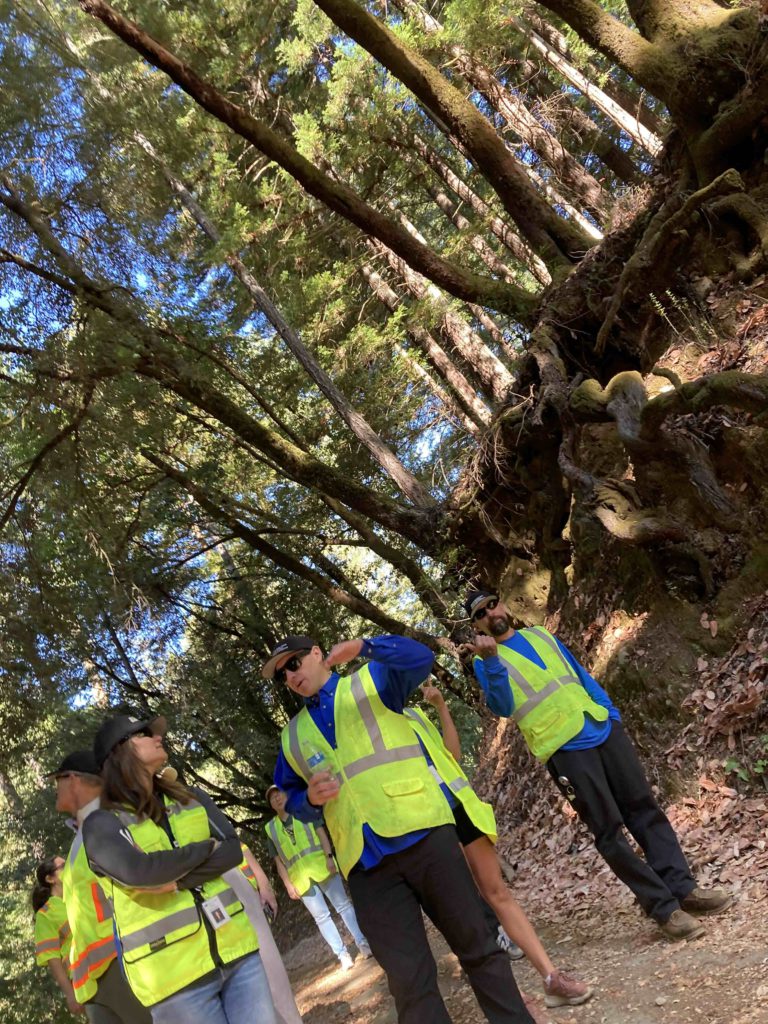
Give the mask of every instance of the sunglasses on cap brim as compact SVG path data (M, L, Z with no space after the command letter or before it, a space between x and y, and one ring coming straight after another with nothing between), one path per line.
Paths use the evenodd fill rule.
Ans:
M294 655L274 672L273 679L282 684L286 679L286 671L294 672L298 670L309 651L304 651Z
M496 608L499 602L499 598L492 598L481 608L472 613L471 618L471 622L476 622L485 617L488 611Z

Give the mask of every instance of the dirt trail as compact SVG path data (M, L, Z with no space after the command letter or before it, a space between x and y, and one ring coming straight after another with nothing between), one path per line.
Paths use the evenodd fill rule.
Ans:
M513 967L519 988L536 999L543 1019L571 1024L719 1024L768 1024L768 901L741 901L723 916L708 920L706 936L689 944L671 944L658 940L656 929L629 902L620 899L602 914L596 906L594 916L580 919L577 929L556 933L545 927L540 932L556 963L579 974L597 987L593 1000L582 1007L544 1010L538 977L524 960ZM395 1024L396 1018L383 973L373 961L357 961L352 971L341 972L317 933L299 943L285 958L305 1024L335 1024L344 1020L358 1024ZM429 934L438 963L441 988L454 1024L480 1024L484 1020L456 960L433 929Z

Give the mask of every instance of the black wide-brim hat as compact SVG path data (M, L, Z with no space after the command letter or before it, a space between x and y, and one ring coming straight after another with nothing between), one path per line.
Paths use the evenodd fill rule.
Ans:
M149 729L155 735L164 735L167 731L167 719L163 716L159 716L146 720L141 720L129 715L118 715L104 722L95 736L93 753L100 770L108 756L117 745L131 736Z

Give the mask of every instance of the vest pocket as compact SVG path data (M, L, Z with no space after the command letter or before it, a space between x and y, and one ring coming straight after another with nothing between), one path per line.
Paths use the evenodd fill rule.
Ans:
M535 718L527 724L526 731L534 740L545 738L557 733L565 718L561 712L557 710L553 710L549 715Z
M424 788L424 781L418 778L412 778L410 779L401 779L382 783L382 789L389 797L395 797L409 795L422 791Z

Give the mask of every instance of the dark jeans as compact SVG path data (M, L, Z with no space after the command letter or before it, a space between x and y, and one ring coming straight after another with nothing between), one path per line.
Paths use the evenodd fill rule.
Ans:
M387 855L377 867L367 871L352 871L348 881L358 921L380 966L386 971L390 991L394 999L400 1024L450 1024L450 1019L438 988L436 964L428 943L421 909L429 915L461 962L486 1019L493 1024L533 1024L514 981L507 956L497 946L482 909L480 898L459 845L454 825L446 825L432 830L427 837L400 853Z
M151 1015L150 1010L141 1005L133 994L120 970L117 960L113 960L106 972L99 978L97 991L93 998L85 1004L87 1017L90 1024L151 1024Z
M556 752L547 763L547 768L563 794L567 795L567 787L558 782L558 777L566 777L575 792L572 806L594 835L596 848L618 878L631 889L646 914L662 923L679 907L679 901L693 890L696 884L672 826L655 799L634 748L620 722L613 722L609 738L593 749ZM624 825L645 853L645 860L635 853L622 831Z

